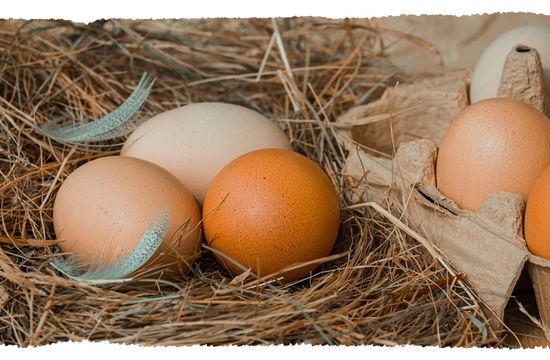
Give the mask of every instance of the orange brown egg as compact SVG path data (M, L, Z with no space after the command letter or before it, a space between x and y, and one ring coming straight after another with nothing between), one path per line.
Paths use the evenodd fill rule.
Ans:
M526 207L524 225L525 237L529 251L537 256L542 257L546 259L550 259L550 229L549 225L550 213L550 167L547 167L537 179L534 184L530 193Z
M338 197L333 184L317 164L305 157L292 151L277 149L263 149L247 153L230 162L214 179L206 195L203 210L203 225L208 245L215 249L219 261L234 275L241 273L243 268L250 268L260 277L279 273L285 282L304 278L320 265L315 262L281 273L281 269L323 258L329 254L336 240L339 228L340 211Z

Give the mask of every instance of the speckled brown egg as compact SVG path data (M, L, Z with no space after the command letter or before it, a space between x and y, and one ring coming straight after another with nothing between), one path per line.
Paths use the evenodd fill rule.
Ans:
M332 182L316 163L293 151L274 149L263 149L247 153L230 162L214 179L206 195L203 210L203 225L207 241L210 246L253 271L261 277L276 273L286 267L315 260L327 256L330 252L337 237L340 213L338 197ZM305 277L319 266L313 263L282 273L283 281L291 281ZM218 259L234 276L243 270L219 254Z
M447 131L439 149L436 170L438 188L445 195L453 200L463 209L477 211L487 196L492 193L500 191L519 193L526 199L535 180L550 163L550 120L543 114L532 106L515 100L504 98L491 98L477 103L465 109L453 122Z
M159 267L175 276L177 272L185 272L189 269L188 265L195 259L199 251L201 232L199 224L200 212L192 195L174 176L158 166L140 159L117 156L108 156L91 161L73 171L60 187L54 203L53 218L54 228L62 250L71 253L72 259L86 268L100 268L116 264L133 252L140 241L145 236L153 237L159 233L162 242L145 267L150 268ZM138 254L150 251L150 248L138 249ZM137 264L121 264L121 266L131 267Z
M263 148L279 148L292 150L289 140L281 129L272 121L256 111L237 105L215 102L205 102L187 105L158 114L138 127L127 140L120 155L139 158L152 162L164 168L177 177L195 197L199 203L203 202L204 197L211 182L218 172L233 159L247 152Z

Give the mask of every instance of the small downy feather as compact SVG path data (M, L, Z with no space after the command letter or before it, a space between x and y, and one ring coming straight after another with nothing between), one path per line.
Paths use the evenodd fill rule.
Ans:
M103 117L84 124L78 124L60 125L56 123L51 123L38 128L38 131L52 139L64 143L82 143L109 140L129 134L139 124L129 124L132 119L140 109L149 95L155 80L145 72L141 78L137 86L129 97L116 109Z
M167 232L169 220L169 212L166 208L156 219L148 230L144 231L135 248L127 255L115 262L106 266L94 268L82 274L77 274L80 267L76 262L70 258L64 259L56 258L50 263L53 267L64 275L71 279L83 282L109 281L120 280L125 278L137 270L148 261L160 246Z

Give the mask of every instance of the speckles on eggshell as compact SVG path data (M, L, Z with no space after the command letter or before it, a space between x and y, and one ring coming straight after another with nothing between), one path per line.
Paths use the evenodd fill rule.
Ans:
M128 268L136 266L151 251L155 252L155 241L165 219L163 209L169 214L159 253L172 253L173 256L160 257L156 254L150 259L156 266L186 269L174 263L176 258L187 259L190 263L194 259L200 239L200 212L194 198L174 176L158 166L140 159L117 156L111 156L94 160L78 168L65 180L57 194L54 205L53 220L56 233L63 251L71 253L71 261L80 264L84 268L103 269L113 264L122 263L115 272L120 273L127 273ZM185 223L194 231L180 241L180 236L173 237ZM111 271L100 276L114 276Z
M78 262L62 260L58 258L53 261L52 265L69 277L75 280L82 281L101 281L123 279L141 268L155 253L158 250L164 239L169 225L169 213L168 209L164 209L140 238L133 249L126 256L122 256L115 261L111 263L87 270L86 272L79 274L80 271Z
M228 164L213 181L205 199L203 211L203 221L207 242L212 236L217 238L211 242L213 247L257 272L258 267L264 275L276 272L287 266L308 261L328 255L335 241L339 226L339 201L333 185L329 179L315 163L303 156L291 151L275 149L262 149L245 154ZM285 273L285 282L308 275L316 267L315 265ZM231 272L238 274L241 270L222 261ZM227 192L231 195L222 200Z

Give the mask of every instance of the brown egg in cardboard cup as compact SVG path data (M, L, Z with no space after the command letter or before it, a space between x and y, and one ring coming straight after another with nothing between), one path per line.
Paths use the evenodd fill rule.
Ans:
M528 248L532 254L550 260L550 229L549 225L550 213L550 167L547 167L536 180L531 190L527 203L525 214L525 237Z
M550 119L531 105L509 98L490 98L469 106L458 115L449 127L439 148L436 168L438 189L445 195L454 200L461 208L476 211L491 193L502 191L518 193L526 199L535 180L550 163Z
M482 300L482 308L489 317L492 326L496 329L503 328L504 313L512 292L526 264L531 277L543 326L550 327L550 261L529 254L523 238L523 214L525 203L522 195L506 192L497 192L488 196L476 212L461 209L455 202L437 190L435 178L437 148L453 119L467 107L469 76L467 70L463 75L450 73L440 76L429 76L419 81L388 89L378 101L351 110L337 120L338 137L349 152L344 170L347 186L353 190L355 202L373 202L402 211L411 227L408 232L434 254L435 259L443 263L448 259L456 269L449 272L456 274L456 283L461 284L461 273L475 292L472 296ZM527 51L519 44L510 49L499 88L499 94L529 102L540 111L545 111L547 98L542 83L544 77L538 53L534 48ZM385 204L387 192L397 192L404 203ZM384 127L392 130L393 138L367 136L381 131ZM385 139L390 145L389 157L379 151L384 145L371 141Z

